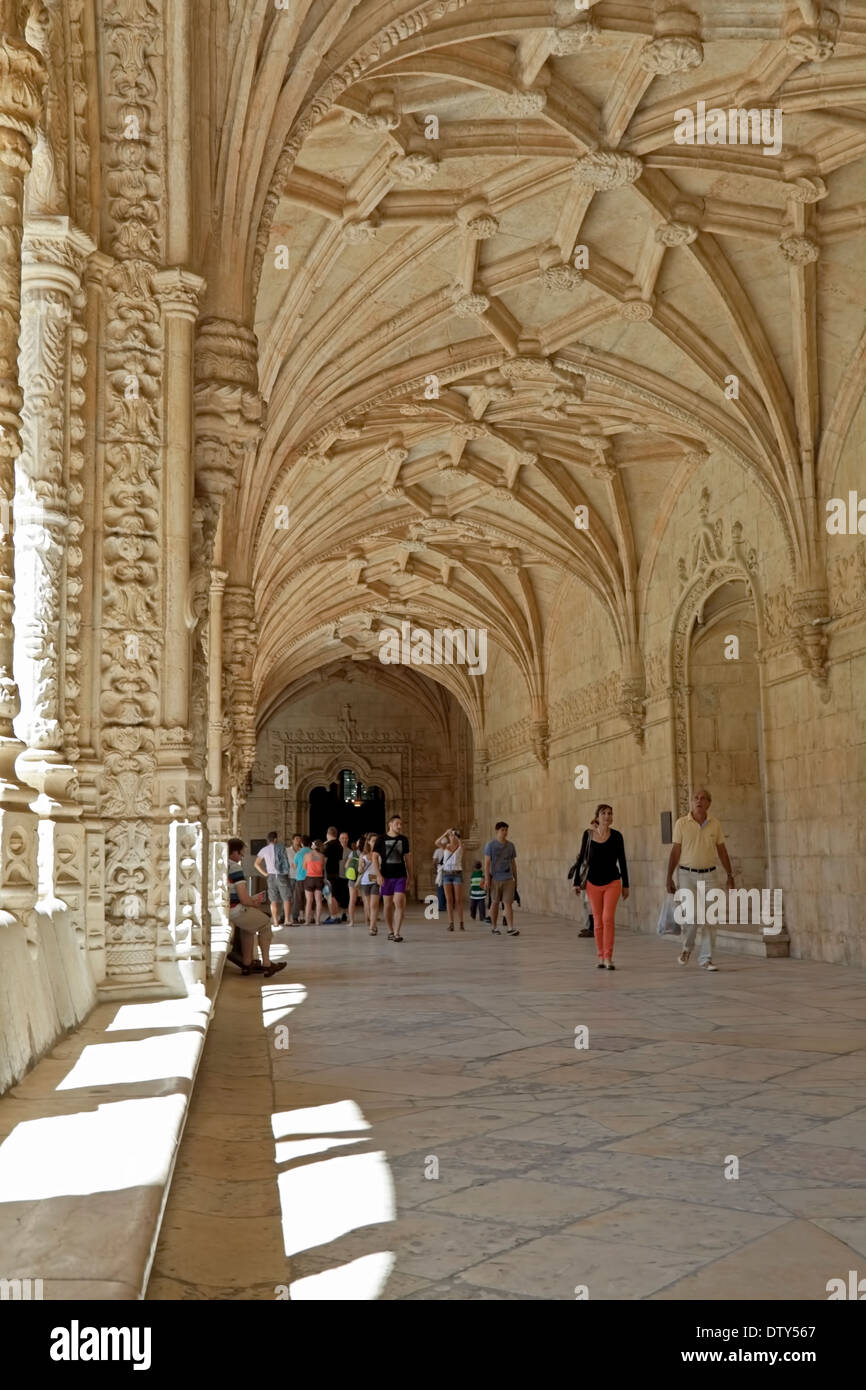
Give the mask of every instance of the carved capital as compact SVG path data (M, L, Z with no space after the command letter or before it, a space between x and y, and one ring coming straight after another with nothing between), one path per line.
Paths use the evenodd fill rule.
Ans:
M193 322L198 317L199 299L205 288L205 282L201 277L186 269L177 266L164 269L155 273L152 279L154 294L164 315L185 318Z

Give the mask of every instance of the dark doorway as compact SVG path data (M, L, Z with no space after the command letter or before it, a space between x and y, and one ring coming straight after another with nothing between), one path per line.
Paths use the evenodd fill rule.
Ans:
M325 839L328 827L334 825L340 831L347 831L352 841L367 833L383 833L385 828L385 798L383 789L375 786L365 787L350 769L341 771L338 781L327 787L321 786L313 788L310 794L310 834L313 839Z

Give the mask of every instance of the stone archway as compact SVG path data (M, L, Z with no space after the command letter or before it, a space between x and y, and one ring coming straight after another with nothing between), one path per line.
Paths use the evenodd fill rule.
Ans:
M708 520L710 493L703 489L700 508L701 524L693 541L690 560L679 558L679 575L684 587L673 614L670 653L670 682L672 706L672 763L674 803L680 816L687 813L694 776L690 677L692 640L696 624L709 598L727 583L740 582L753 602L757 648L760 652L763 640L762 606L757 577L757 557L754 550L746 550L742 538L742 524L737 521L732 523L729 544L724 541L722 520L718 519L712 523ZM758 670L759 708L763 713L764 699L762 675L759 663ZM766 834L766 811L764 807L764 821Z

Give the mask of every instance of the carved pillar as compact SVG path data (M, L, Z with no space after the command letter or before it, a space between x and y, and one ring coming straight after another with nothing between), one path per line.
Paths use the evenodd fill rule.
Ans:
M38 813L38 909L54 916L67 912L80 948L86 952L84 893L85 836L72 757L77 757L76 725L67 720L67 698L75 696L78 541L80 521L69 505L79 500L80 484L75 476L82 459L75 448L78 418L73 409L81 390L73 372L73 307L80 299L81 273L94 244L62 216L27 217L23 243L21 328L19 365L23 395L21 452L15 466L14 537L15 551L14 662L22 706L13 727L26 746L15 763L20 779L40 794L32 806Z
M226 927L228 905L226 884L227 864L227 850L225 840L229 831L222 785L222 748L223 728L222 705L223 639L223 599L228 573L224 569L212 568L210 578L210 592L207 662L208 666L208 723L207 728L208 750L207 778L209 786L208 807L208 826L211 848L210 861L209 903L212 920Z
M249 775L255 756L255 713L252 682L254 619L252 592L241 585L224 592L229 571L212 567L217 529L225 496L235 487L245 458L255 449L262 434L262 401L258 393L257 340L250 329L231 320L208 316L198 326L195 360L196 503L202 529L192 589L207 590L209 615L207 631L207 728L208 824L211 840L209 907L215 921L227 924L226 871L227 798L231 798L231 833L237 834L239 812L248 792ZM228 786L223 779L223 736L228 730L230 739ZM223 547L231 557L234 551L234 535L228 534ZM224 711L224 683L230 708Z
M188 594L190 575L190 543L192 531L193 463L192 407L194 326L198 311L198 297L204 286L202 278L179 267L159 271L153 278L154 290L161 309L164 345L164 503L165 643L163 651L162 725L167 728L188 728L190 685L190 643L188 613Z
M170 952L168 888L168 807L158 805L157 748L164 625L162 608L163 440L163 326L152 279L164 263L165 156L164 152L162 4L158 1L121 7L97 0L95 18L100 36L102 87L100 109L103 125L103 222L109 259L105 265L102 394L96 454L101 463L101 682L97 754L101 754L100 811L105 833L105 988L129 993L157 982L156 952Z
M22 399L18 370L20 315L22 222L24 186L41 111L45 69L39 54L20 38L16 8L6 2L0 10L0 926L23 925L31 946L35 950L36 847L35 820L28 808L31 793L15 781L15 760L22 747L14 733L13 722L19 711L19 696L13 673L13 603L15 563L11 520L14 486L14 461L19 455Z
M228 671L232 719L232 741L229 751L229 778L232 791L233 819L234 825L249 794L256 749L255 706L253 687L253 664L255 652L256 632L253 592L248 586L227 585L224 610L225 658Z

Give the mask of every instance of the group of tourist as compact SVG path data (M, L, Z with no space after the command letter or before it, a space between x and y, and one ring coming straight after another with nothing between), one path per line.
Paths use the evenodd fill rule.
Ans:
M324 841L296 833L287 847L273 830L254 861L255 872L267 878L267 889L252 896L246 887L242 862L246 843L238 837L228 840L229 918L238 935L228 957L247 975L257 970L270 976L286 964L270 965L269 948L273 929L282 925L326 925L344 921L354 928L359 897L369 935L377 935L381 901L389 942L402 943L407 889L412 872L412 856L400 815L390 817L385 834L371 833L352 842L348 834L330 826ZM490 924L493 934L501 935L497 916L502 905L509 935L520 935L512 920L517 887L516 849L507 838L508 823L497 822L494 837L485 847L483 864L477 860L470 881L470 912ZM463 846L458 830L451 828L437 840L434 855L437 885L449 914L448 931L455 931L455 909L464 931ZM262 964L254 960L256 935L261 948ZM270 905L272 923L261 909L266 899ZM327 899L329 915L323 916Z
M295 834L288 848L273 830L255 860L255 871L267 878L267 890L250 896L241 866L245 845L237 837L228 841L229 916L240 940L229 956L247 975L258 969L268 977L284 967L285 961L272 965L268 954L273 928L284 925L347 923L354 928L359 898L369 935L377 935L381 901L389 941L402 943L407 887L412 875L412 855L400 815L392 815L384 834L371 833L352 842L348 834L330 826L325 841ZM586 892L589 909L586 926L578 935L595 939L599 969L614 971L615 914L619 901L629 897L628 867L622 833L613 828L613 808L601 802L582 838L578 855L569 872L576 893ZM508 838L508 824L500 820L469 876L470 919L489 923L493 934L500 935L499 912L501 907L508 936L519 936L512 917L515 901L519 904L516 848ZM673 894L675 871L692 890L715 871L716 854L726 870L728 889L735 885L720 823L709 814L712 796L702 787L694 793L690 814L677 819L667 870L666 890ZM450 827L436 840L433 855L439 912L447 914L447 932L465 931L463 843L458 829ZM714 971L715 927L704 924L699 963L705 970ZM699 923L693 923L685 936L678 964L686 966L694 946ZM272 924L260 908L266 898L270 905ZM256 935L261 949L262 963L254 961Z

